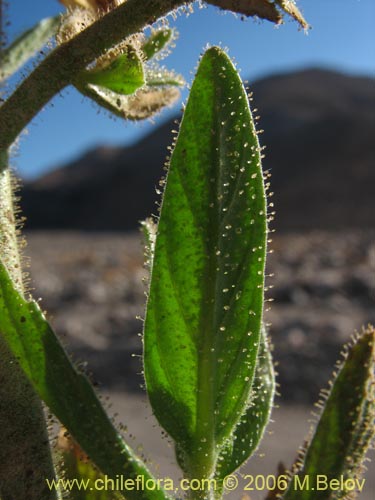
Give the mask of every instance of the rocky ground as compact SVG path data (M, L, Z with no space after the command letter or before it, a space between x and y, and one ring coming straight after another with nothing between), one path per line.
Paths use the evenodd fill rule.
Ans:
M341 347L362 324L375 321L375 232L317 233L280 235L272 241L267 273L274 275L267 280L271 288L267 295L274 300L267 316L273 341L281 393L260 449L242 470L239 485L227 498L231 500L259 500L265 498L265 491L243 491L251 476L275 474L280 460L289 467L312 422L311 412L321 387L325 386L340 352ZM140 359L142 322L135 317L143 315L145 292L142 248L139 235L47 232L33 232L26 235L29 243L26 254L32 258L32 285L36 297L43 297L42 303L60 337L79 363L86 363L93 379L102 385L102 394L109 397L112 407L108 410L129 427L127 439L147 457L159 478L173 478L176 482L181 475L174 464L173 447L162 434L140 389L142 382ZM375 489L374 465L368 470L361 500L372 500Z
M310 403L317 400L320 388L326 386L335 362L339 358L342 344L348 341L355 330L370 322L375 323L375 232L319 232L276 236L270 246L273 251L269 256L267 284L271 287L267 295L274 300L268 304L272 308L265 315L271 325L269 329L274 345L274 357L278 365L280 392L285 400L300 404ZM30 232L27 237L29 244L26 254L31 257L32 285L35 289L35 296L44 298L42 302L57 332L79 362L87 362L94 379L100 382L106 389L139 391L142 381L140 360L142 323L136 316L143 316L146 286L142 281L146 275L143 265L142 245L138 234L106 234L51 232Z

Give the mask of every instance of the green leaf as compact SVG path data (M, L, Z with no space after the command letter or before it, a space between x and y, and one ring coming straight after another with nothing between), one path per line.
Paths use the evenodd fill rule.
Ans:
M117 116L131 120L140 120L151 117L165 107L173 104L180 96L179 91L172 87L181 87L184 83L183 77L162 67L153 65L145 69L137 53L129 46L128 51L120 56L104 69L96 69L82 72L75 82L76 88L84 95L92 99L98 104Z
M146 60L150 60L152 58L158 53L168 46L170 42L174 39L174 30L167 27L163 27L163 28L155 30L150 35L142 46L142 50L145 56Z
M129 46L127 51L114 59L110 64L103 68L95 68L91 70L86 70L80 73L77 79L77 85L95 85L109 90L118 94L126 95L130 95L145 84L145 80L143 64L136 51Z
M0 327L0 489L0 498L3 500L27 498L27 500L51 500L56 499L56 491L50 491L46 484L46 479L53 479L55 475L49 443L46 421L42 403L2 336ZM17 212L17 201L14 195L15 180L8 165L8 153L0 150L0 257L9 271L14 287L23 294L22 258L19 249L22 240L18 234L15 219Z
M24 33L19 37L8 47L1 53L0 77L0 81L5 79L12 75L21 67L38 51L42 49L42 48L52 36L54 36L60 23L60 16L47 18L40 21L32 28Z
M134 480L139 474L147 479L152 477L141 460L137 458L131 449L124 441L103 408L87 378L75 369L36 303L32 301L28 302L15 290L5 267L0 261L0 332L22 368L39 395L68 430L86 453L102 472L112 478L118 474ZM163 492L156 489L152 491L130 491L126 493L126 499L163 500L167 498Z
M46 484L46 479L52 480L55 476L50 449L46 423L42 403L24 373L18 365L7 344L0 335L0 429L0 495L2 500L27 498L29 500L56 500L58 492L49 490Z
M266 332L263 325L262 329L256 369L253 385L249 399L247 408L240 420L232 435L224 447L218 461L217 478L220 482L228 475L233 473L237 469L255 452L262 438L271 414L272 407L275 388L275 378L271 354L267 343Z
M263 291L266 244L266 204L260 158L260 150L245 90L231 61L221 49L214 47L206 52L201 61L194 81L170 164L157 233L144 331L144 356L146 385L153 409L158 420L176 442L182 468L197 477L210 476L214 471L219 447L224 444L235 428L247 405L256 366L263 306Z
M374 425L375 409L375 379L374 375L375 361L375 332L374 328L368 328L350 349L333 384L314 434L307 448L305 458L296 475L292 477L289 489L282 498L286 500L330 500L346 498L353 498L353 493L344 488L334 491L322 484L320 491L317 491L317 479L320 474L329 481L336 480L340 483L341 477L344 482L348 480L361 488L361 476L364 460L375 433ZM309 478L311 488L305 488L301 491L294 486L303 483L305 477ZM298 476L299 483L295 482Z

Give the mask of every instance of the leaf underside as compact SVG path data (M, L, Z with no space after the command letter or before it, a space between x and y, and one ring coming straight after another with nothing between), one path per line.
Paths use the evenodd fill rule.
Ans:
M261 19L265 19L274 23L279 24L282 19L281 15L273 3L267 0L207 0L207 2L224 10L229 10L248 17L255 16L259 17Z
M151 117L158 113L165 107L171 106L179 99L180 95L178 88L171 86L167 86L161 85L160 87L154 86L150 87L146 86L140 89L133 95L121 95L99 86L91 85L76 86L80 92L87 97L91 98L96 104L114 114L114 115L123 119L134 121L143 120Z
M255 370L263 306L263 287L266 246L266 205L260 159L260 150L245 90L232 62L221 49L215 47L208 50L202 58L190 94L170 164L157 233L144 331L144 357L146 385L153 409L160 423L175 440L178 448L192 462L201 451L203 441L217 453L232 432L247 405Z
M255 16L261 19L265 19L276 24L279 24L283 22L283 15L286 14L296 21L297 21L300 27L306 30L309 26L296 4L295 0L213 0L205 0L209 3L225 10L229 10L244 16L250 17Z

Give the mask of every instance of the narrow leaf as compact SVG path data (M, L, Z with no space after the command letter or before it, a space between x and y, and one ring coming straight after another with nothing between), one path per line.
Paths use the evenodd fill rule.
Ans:
M116 58L107 66L103 68L97 68L81 72L77 80L78 85L86 84L98 86L119 94L128 95L132 94L138 89L143 86L145 82L144 71L142 62L136 52L129 46L128 50Z
M266 332L263 325L260 342L254 381L248 403L248 407L239 422L232 435L224 446L218 461L217 478L220 482L228 475L233 473L237 469L255 452L262 438L271 414L275 387L275 378L271 354L267 343Z
M0 327L0 489L0 496L2 500L16 499L41 500L51 500L56 499L56 492L48 490L45 479L53 479L55 475L47 431L47 426L42 403L2 336ZM9 271L14 287L23 294L22 258L20 248L21 239L18 233L16 219L17 208L14 193L15 180L8 165L8 154L1 150L0 155L0 257Z
M175 440L183 467L202 476L212 474L217 457L217 450L231 435L246 407L255 371L263 306L263 280L266 245L266 208L259 146L245 90L231 61L221 49L215 47L208 50L202 58L194 81L170 164L157 233L144 331L144 356L146 385L154 411L160 423Z
M103 408L87 378L75 369L51 328L36 303L32 301L28 302L16 291L3 264L0 261L0 331L6 342L41 398L69 431L85 452L103 473L115 478L117 473L133 480L139 475L147 479L152 478L145 466L136 456L117 431ZM130 491L126 493L126 499L162 500L167 498L162 491L156 489L152 491Z
M167 47L174 37L174 30L167 27L163 27L163 28L155 30L150 35L142 46L142 50L144 54L146 59L149 60L161 51Z
M355 344L351 347L332 387L315 432L307 449L305 458L297 473L299 481L292 477L289 488L283 497L284 500L333 500L347 498L355 498L352 490L353 486L360 490L364 480L360 480L365 457L375 433L374 425L375 409L375 380L374 376L375 360L375 332L374 328L368 328L361 336ZM321 484L319 489L317 483L319 475L330 482L335 480L337 489ZM299 489L294 486L302 483L305 477L309 478L310 488Z
M60 23L60 16L48 18L42 20L32 28L24 33L18 38L7 48L1 53L0 72L0 81L5 79L12 75L19 69L44 46L51 37L54 36Z

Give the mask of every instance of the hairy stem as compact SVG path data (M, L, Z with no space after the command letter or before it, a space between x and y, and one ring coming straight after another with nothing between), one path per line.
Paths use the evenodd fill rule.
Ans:
M7 268L16 289L23 294L23 284L20 252L18 246L18 234L16 222L15 209L13 199L13 188L14 180L10 171L7 167L7 155L4 153L0 153L0 259Z
M7 500L27 498L31 500L51 500L56 498L56 492L49 491L45 480L54 478L54 474L45 419L41 402L3 339L0 335L0 427L1 431L0 450L0 495L3 500ZM7 165L7 157L6 153L0 153L0 258L7 268L18 291L23 294L22 272L14 210L12 178Z
M129 36L140 31L161 17L166 15L175 9L187 3L186 0L129 0L90 26L70 41L65 43L54 50L22 83L3 105L0 109L0 149L7 150L34 116L57 94L68 85L75 81L78 73L107 50Z
M0 256L19 292L23 293L22 270L18 242L14 206L11 174L8 167L8 150L31 119L58 93L75 80L79 72L108 49L132 34L138 32L161 17L187 2L183 0L128 0L127 2L99 20L70 41L56 48L21 84L4 104L0 107ZM9 349L5 341L0 336L0 424L1 432L0 455L0 496L2 500L8 500L26 498L30 500L51 500L56 498L56 492L49 491L46 486L46 479L52 479L54 474L42 404Z

